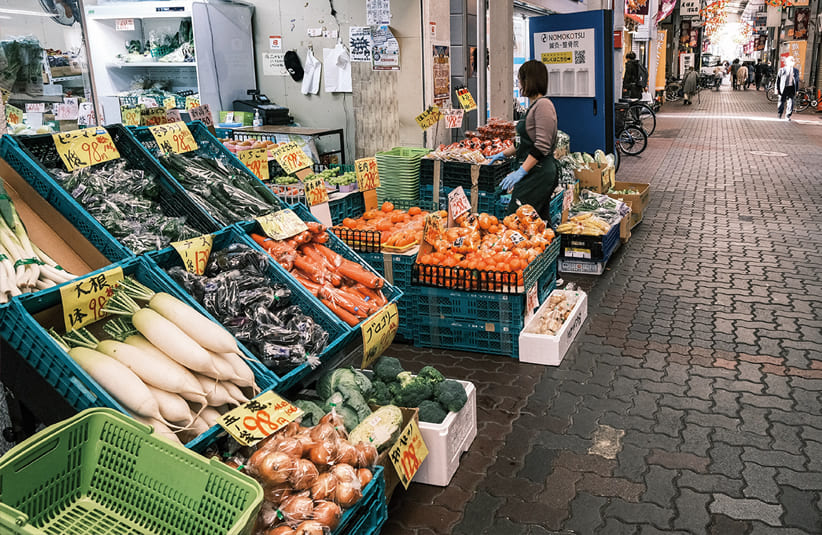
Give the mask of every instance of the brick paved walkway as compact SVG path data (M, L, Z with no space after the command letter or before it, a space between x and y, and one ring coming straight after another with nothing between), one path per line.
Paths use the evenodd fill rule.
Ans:
M643 158L625 159L620 179L652 182L651 206L628 245L620 250L606 273L591 284L588 327L559 367L539 367L500 357L396 346L392 349L412 370L431 362L451 376L467 378L477 384L479 434L448 488L416 485L394 497L384 534L646 534L659 533L792 535L822 533L822 257L820 204L822 200L822 129L815 113L795 114L804 124L775 122L775 108L761 93L725 91L704 95L699 106L666 105ZM750 151L772 151L785 155L753 155Z

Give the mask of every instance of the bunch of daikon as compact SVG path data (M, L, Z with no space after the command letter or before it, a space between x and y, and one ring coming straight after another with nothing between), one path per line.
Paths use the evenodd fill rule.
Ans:
M102 329L114 339L99 341L85 329L76 329L61 337L52 331L52 336L64 344L69 355L95 380L136 418L152 426L160 434L174 441L187 442L215 425L220 415L246 401L259 392L252 369L247 365L234 339L226 330L174 296L161 292L156 293L131 278L126 278L108 301L103 311L124 316L107 322ZM148 301L147 308L140 307L131 296Z
M62 268L31 241L15 207L0 180L0 232L0 303L6 303L14 296L54 286L76 278Z

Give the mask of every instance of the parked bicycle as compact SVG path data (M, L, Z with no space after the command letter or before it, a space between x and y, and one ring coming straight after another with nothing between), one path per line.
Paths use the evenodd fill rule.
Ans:
M677 78L668 77L666 81L665 93L665 100L673 102L678 101L683 98L684 93L682 85L682 80Z
M615 122L616 144L617 150L623 152L624 154L636 156L643 152L647 146L648 137L642 126L642 123L629 112L631 104L620 102L615 105Z

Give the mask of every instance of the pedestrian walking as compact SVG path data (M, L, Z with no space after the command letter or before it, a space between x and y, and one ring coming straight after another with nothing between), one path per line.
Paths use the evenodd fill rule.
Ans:
M738 89L737 78L737 72L740 67L739 63L739 59L735 59L732 63L730 69L732 87L733 91Z
M623 79L623 96L626 96L630 98L641 98L643 87L641 86L640 73L640 63L636 58L636 54L632 51L626 55L627 61L625 65L625 73Z
M748 69L746 65L743 64L738 67L736 74L736 81L737 89L747 89L748 73Z
M777 92L779 96L778 111L778 119L782 118L783 112L786 113L787 120L790 121L793 110L794 98L799 82L799 70L794 65L794 57L788 56L785 61L785 66L778 71L775 84Z
M723 77L724 73L724 69L722 65L717 65L714 69L714 89L719 92Z
M745 89L747 89L754 84L755 72L755 64L753 61L749 61L747 67L748 73L748 77L746 83Z
M696 93L698 81L698 76L696 72L693 67L690 67L687 74L684 79L683 84L684 100L683 105L690 105L692 104L690 99L692 95Z
M757 62L754 68L754 72L755 86L757 91L759 91L762 84L764 74L766 70L766 64L762 63L762 59L757 59Z

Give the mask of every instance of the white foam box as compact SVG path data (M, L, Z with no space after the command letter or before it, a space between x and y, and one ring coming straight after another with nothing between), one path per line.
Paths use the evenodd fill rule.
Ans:
M551 295L560 293L579 294L579 299L557 334L553 336L532 332L543 313L547 313L550 296L526 324L519 336L519 358L521 362L555 366L559 365L567 352L571 344L579 332L587 316L587 295L580 291L554 290Z
M420 431L429 453L414 476L412 482L438 486L447 486L458 468L461 454L469 449L477 433L476 389L471 382L457 380L465 388L467 396L467 402L459 412L449 412L443 423L437 424L419 421Z

